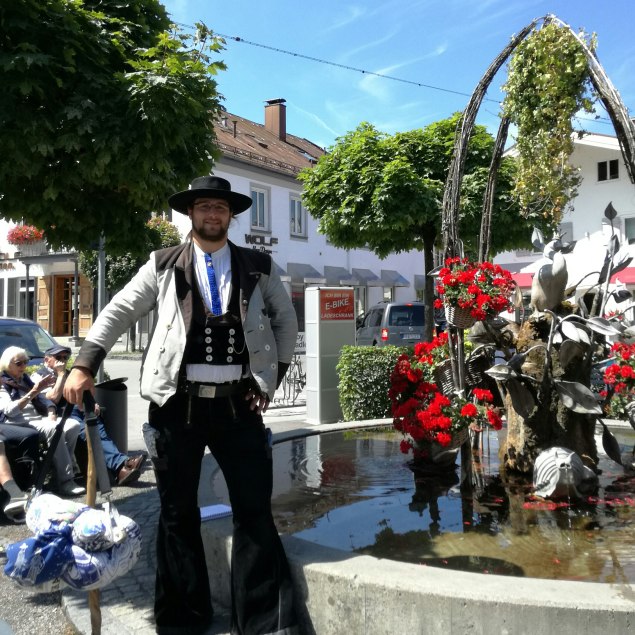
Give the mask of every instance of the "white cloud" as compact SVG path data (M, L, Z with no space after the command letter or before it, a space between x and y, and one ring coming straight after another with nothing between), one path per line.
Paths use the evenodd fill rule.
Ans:
M366 15L366 10L353 4L353 6L346 7L347 11L345 15L339 18L324 31L327 32L343 28L343 27L355 22Z

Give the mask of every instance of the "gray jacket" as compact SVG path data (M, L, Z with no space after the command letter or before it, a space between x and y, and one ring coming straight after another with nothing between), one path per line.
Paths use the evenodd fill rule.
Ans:
M120 336L143 316L157 308L157 318L144 356L140 385L141 396L161 406L176 392L179 372L192 319L193 304L192 289L196 282L192 268L193 248L191 241L178 246L154 252L131 281L115 296L98 316L83 344L74 365L87 368L95 374L106 355ZM237 265L240 282L240 312L248 350L250 371L262 390L272 399L277 385L279 363L286 365L290 363L294 351L298 327L294 308L269 255L229 243L233 262Z

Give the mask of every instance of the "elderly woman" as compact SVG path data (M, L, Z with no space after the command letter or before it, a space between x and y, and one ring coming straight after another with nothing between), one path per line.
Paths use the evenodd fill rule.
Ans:
M27 352L21 348L13 346L7 348L0 357L0 378L2 385L0 392L0 412L6 417L5 423L22 426L30 426L35 428L50 442L55 432L56 422L53 417L56 410L54 405L39 394L50 387L52 378L47 377L34 384L25 372L29 359ZM76 496L84 493L85 489L75 484L72 457L80 428L78 421L69 418L64 427L64 434L57 446L53 459L57 480L57 492L64 496Z

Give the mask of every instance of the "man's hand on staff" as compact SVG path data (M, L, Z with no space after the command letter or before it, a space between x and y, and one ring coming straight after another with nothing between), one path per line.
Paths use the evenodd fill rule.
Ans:
M65 383L63 393L66 400L77 405L81 405L83 400L83 395L86 390L90 391L93 396L95 395L95 389L94 380L90 372L82 368L73 368L70 373Z

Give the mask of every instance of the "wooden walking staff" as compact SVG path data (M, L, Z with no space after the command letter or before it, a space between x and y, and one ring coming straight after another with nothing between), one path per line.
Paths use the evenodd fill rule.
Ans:
M88 459L86 493L86 504L94 508L96 504L96 487L98 481L101 494L108 499L108 506L111 490L110 483L98 429L98 422L95 410L95 401L90 391L85 391L83 398L85 418ZM88 601L90 613L91 629L92 635L101 635L100 589L88 590Z

